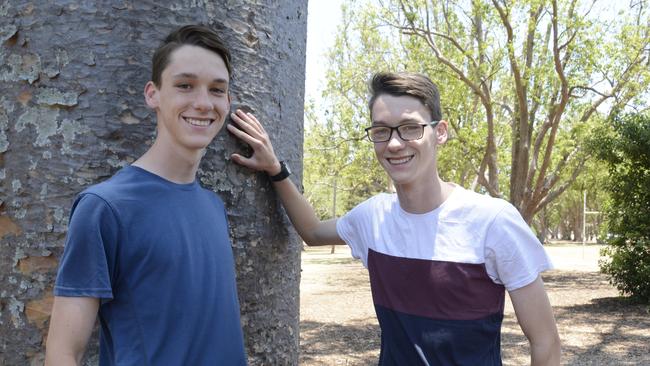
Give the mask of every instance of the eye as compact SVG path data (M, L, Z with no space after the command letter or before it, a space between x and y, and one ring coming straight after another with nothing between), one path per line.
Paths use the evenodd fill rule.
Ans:
M375 127L370 130L370 131L373 136L379 138L385 138L390 133L390 129L385 127Z
M176 87L183 90L187 90L191 89L192 86L190 84L186 83L180 83L176 85Z
M406 134L415 133L419 133L421 126L416 124L406 124L408 125L403 125L399 127L400 131L403 133L408 133Z
M227 91L221 88L211 88L210 91L215 94L225 94L226 92Z

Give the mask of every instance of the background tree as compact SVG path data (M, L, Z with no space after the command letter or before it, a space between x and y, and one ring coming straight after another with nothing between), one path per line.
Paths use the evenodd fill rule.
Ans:
M241 0L210 2L181 1L131 2L102 1L96 2L0 1L0 284L0 365L39 364L47 328L57 263L63 247L69 211L75 195L89 185L100 182L145 152L152 141L155 117L144 105L142 90L149 77L152 52L163 36L177 26L198 22L216 26L232 48L235 73L232 80L233 107L249 107L264 121L281 157L289 161L299 181L302 161L302 128L307 1L251 3ZM297 364L299 336L298 321L300 262L299 239L283 217L265 176L247 171L227 160L232 152L243 148L223 132L208 149L198 174L203 184L217 192L224 199L229 214L247 352L253 365ZM87 363L93 364L93 350ZM296 75L282 78L276 75Z
M617 16L605 16L608 6L597 7L591 2L575 0L467 1L386 0L369 3L350 2L350 12L357 14L339 32L348 39L364 39L368 33L377 38L373 44L388 43L391 47L375 49L358 45L363 43L337 43L333 52L363 57L359 61L352 57L343 62L332 62L331 67L341 73L353 71L355 75L368 75L379 69L405 69L427 73L440 86L445 118L449 120L454 136L441 156L442 176L471 188L509 199L530 224L535 215L567 190L584 169L589 156L583 145L584 132L609 116L611 111L631 105L642 107L648 104L640 97L650 84L650 70L648 66L650 38L650 19L645 1L632 3L629 8L621 6ZM329 101L345 104L358 111L365 109L365 104L342 96L349 95L349 89L342 90L329 84L325 94ZM364 91L366 78L352 86L359 91Z
M381 36L372 30L378 25L370 14L360 13L344 5L343 10L343 20L335 40L335 44L327 55L329 65L326 77L327 86L322 96L322 104L312 100L307 104L305 152L305 194L316 209L318 215L323 219L341 215L372 194L388 189L388 179L376 162L371 143L365 139L363 129L370 124L367 105L367 90L366 83L373 70L390 68L388 61L374 56L391 49L390 43L386 42ZM320 111L324 116L324 120L319 120Z
M601 241L602 230L606 230L604 209L604 205L609 196L607 191L603 188L608 181L609 177L606 164L599 160L594 158L586 160L582 174L578 176L574 182L563 194L561 198L552 202L536 215L532 222L533 226L538 234L538 238L543 242L549 239L582 242L583 222L584 196L586 191L587 211L594 212L600 212L600 214L589 214L585 216L586 226L585 230L586 236L586 241Z
M439 2L434 3L400 0L388 2L383 14L388 23L407 34L424 39L435 58L457 76L479 100L484 110L487 127L486 146L477 173L480 184L493 196L504 196L499 179L499 171L496 124L510 124L510 165L506 169L509 179L509 198L529 223L535 214L567 189L583 168L586 157L582 152L581 142L574 139L575 129L581 127L608 99L614 108L621 108L650 83L647 48L650 43L650 17L641 2L622 24L599 23L594 17L589 17L592 7L576 0L562 1L488 1L474 0L469 3ZM572 171L566 178L562 179L564 169ZM560 135L564 130L569 136L562 141ZM600 80L609 80L604 86L598 85ZM602 48L608 50L607 54L597 52ZM588 103L594 95L597 100Z
M615 118L611 125L607 125L600 129L600 133L595 135L591 145L597 156L608 164L610 177L606 186L611 198L607 207L609 234L606 240L608 245L602 252L609 258L600 262L601 270L610 276L610 280L622 293L630 295L637 300L650 304L650 214L650 142L650 113L632 114Z

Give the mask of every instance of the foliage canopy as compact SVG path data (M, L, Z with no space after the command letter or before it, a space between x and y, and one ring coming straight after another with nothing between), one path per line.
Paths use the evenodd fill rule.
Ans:
M650 84L649 54L650 40L650 19L647 8L640 4L621 7L618 16L604 17L587 0L456 1L379 0L375 1L350 1L343 8L343 23L328 57L327 85L318 108L327 110L324 120L308 125L306 140L306 190L313 203L331 202L335 191L346 192L338 196L337 215L374 193L388 188L389 182L374 161L369 143L360 140L363 128L368 122L366 82L373 73L382 70L406 70L427 74L440 88L444 119L449 120L453 137L441 152L439 159L440 176L465 187L509 199L530 223L535 215L553 202L572 185L588 165L589 153L584 148L584 139L615 110L648 107L644 96ZM318 149L337 149L337 154L320 154Z
M602 252L611 259L600 262L601 269L610 276L612 282L620 291L646 303L650 303L650 126L650 113L628 115L615 118L610 126L603 126L589 143L596 156L608 163L610 178L606 187L611 195L607 210L609 221L609 236L607 240L608 247Z

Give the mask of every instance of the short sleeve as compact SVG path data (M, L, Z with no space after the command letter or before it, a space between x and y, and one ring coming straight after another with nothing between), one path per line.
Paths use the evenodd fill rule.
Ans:
M365 213L367 207L367 201L357 206L337 220L336 227L338 235L342 238L351 249L351 253L353 257L361 260L363 264L367 267L367 254L368 250L367 246L362 239L362 232L361 228L363 220L367 220L367 216Z
M111 282L111 270L109 264L117 242L118 228L116 217L109 205L101 198L93 194L86 193L80 196L73 206L63 255L60 262L54 292L55 296L76 297L91 297L109 300L113 298Z
M495 217L486 234L485 253L485 263L488 274L495 283L503 284L509 292L527 285L534 281L540 273L553 268L552 264L545 250L528 225L523 219L519 213L511 204L507 203Z

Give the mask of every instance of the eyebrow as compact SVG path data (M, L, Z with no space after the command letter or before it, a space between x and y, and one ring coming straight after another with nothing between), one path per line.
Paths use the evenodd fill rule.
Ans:
M399 121L398 121L397 125L412 124L418 124L423 123L419 121L411 118L407 118ZM377 121L372 121L372 126L379 125L387 125L389 124L383 121L379 120Z
M198 79L197 75L193 73L181 73L171 76L175 79L189 78L190 79ZM228 84L228 80L221 78L216 78L212 80L212 82L219 83L223 83Z

